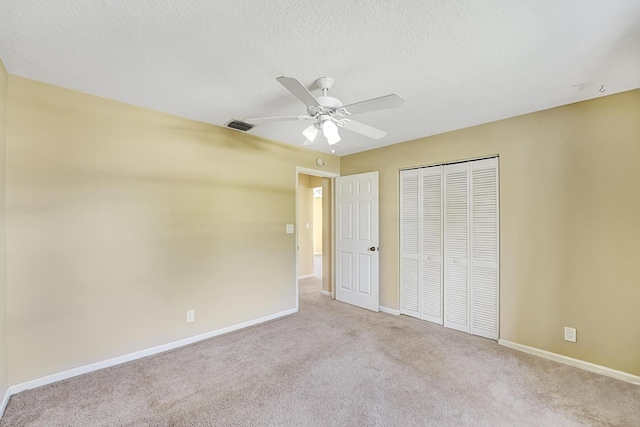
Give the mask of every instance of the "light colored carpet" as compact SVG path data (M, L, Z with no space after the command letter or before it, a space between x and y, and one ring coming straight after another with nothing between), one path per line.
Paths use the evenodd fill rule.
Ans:
M320 294L320 281L312 278L302 281L300 312L288 317L168 352L21 393L11 399L0 426L190 426L465 426L640 426L640 387L500 347L495 342L406 317L370 312L333 301Z

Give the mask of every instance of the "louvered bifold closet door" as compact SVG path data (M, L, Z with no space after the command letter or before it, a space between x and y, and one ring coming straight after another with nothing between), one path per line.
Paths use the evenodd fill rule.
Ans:
M422 197L420 213L421 227L420 241L422 246L421 257L421 318L442 325L443 321L443 258L442 253L443 233L442 181L442 166L435 166L422 169L422 178L420 184L420 189Z
M498 252L499 248L498 209L499 204L498 195L498 158L494 158L471 162L471 266L470 271L471 311L471 333L477 335L493 339L498 339L498 326L499 322L498 303L499 294L498 289Z
M470 333L469 322L469 274L468 270L469 232L469 163L460 163L444 166L444 326Z
M415 317L420 317L419 297L420 283L419 240L419 188L420 170L415 170L400 171L400 313Z

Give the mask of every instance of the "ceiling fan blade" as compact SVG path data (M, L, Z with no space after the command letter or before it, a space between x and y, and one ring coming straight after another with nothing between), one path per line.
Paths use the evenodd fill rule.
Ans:
M280 116L276 117L271 117L255 118L245 119L244 121L248 123L263 123L269 122L292 121L300 121L305 120L312 119L312 117L306 116Z
M352 120L348 119L350 120L342 126L342 127L354 132L358 133L373 139L378 140L384 137L388 133L384 131L357 121Z
M280 83L295 96L307 106L317 106L321 104L318 101L300 81L295 78L282 76L275 79Z
M352 115L398 107L404 105L405 100L396 94L392 94L363 101L344 106L345 109Z

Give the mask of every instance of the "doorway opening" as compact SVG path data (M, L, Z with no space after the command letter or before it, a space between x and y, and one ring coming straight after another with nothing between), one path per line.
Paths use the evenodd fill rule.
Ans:
M333 180L338 174L301 168L297 168L296 175L297 182L296 201L296 283L297 301L301 292L307 295L323 295L323 297L333 297L334 280L333 263L333 209L332 202Z
M315 186L312 188L313 194L312 211L313 209L313 236L312 240L313 250L313 273L315 277L322 279L323 275L322 251L323 239L323 199L322 182L319 182L320 186ZM318 184L313 182L311 184L313 185ZM318 177L309 177L312 178L320 178Z

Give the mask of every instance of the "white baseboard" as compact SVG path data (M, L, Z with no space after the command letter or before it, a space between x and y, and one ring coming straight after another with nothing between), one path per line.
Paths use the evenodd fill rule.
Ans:
M11 387L8 387L2 400L0 403L0 419L2 418L10 397L12 393L11 392Z
M49 384L94 371L120 364L180 347L251 326L292 314L298 311L297 307L270 315L213 331L165 344L102 361L82 366L36 379L14 385L10 387L10 394L13 395L23 391Z
M398 310L391 309L383 306L379 306L379 311L385 313L398 316L400 315L400 311Z
M313 274L309 274L307 275L303 275L298 277L298 279L303 279L315 277L315 275Z
M501 339L499 339L498 344L509 348L554 361L575 367L638 385L640 385L640 377L629 373L617 370L577 359L536 348L516 343Z
M330 297L332 296L330 292L323 290L321 290L322 295L325 295Z
M314 255L322 255L322 252L314 252Z

